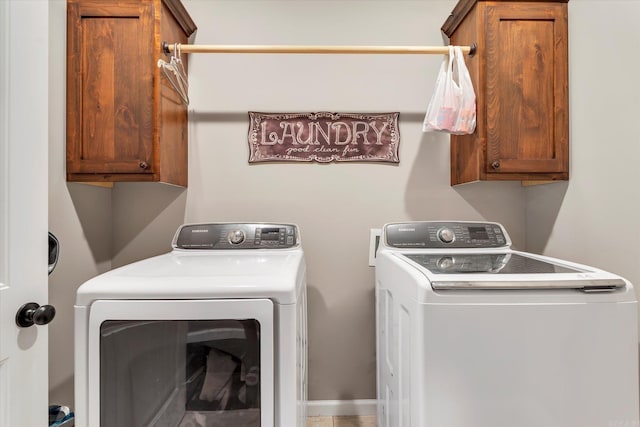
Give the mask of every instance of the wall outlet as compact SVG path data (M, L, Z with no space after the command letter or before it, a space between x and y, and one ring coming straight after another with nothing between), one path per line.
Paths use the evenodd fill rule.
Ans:
M380 242L381 235L382 229L370 229L370 234L369 257L369 266L374 267L375 265L375 260Z

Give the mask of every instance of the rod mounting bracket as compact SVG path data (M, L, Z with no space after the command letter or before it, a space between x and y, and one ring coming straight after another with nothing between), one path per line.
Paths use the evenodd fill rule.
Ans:
M470 46L469 56L470 58L474 56L476 54L477 50L478 47L476 42L473 42Z
M169 49L169 44L167 41L163 41L161 44L161 48L165 55L170 55L171 53Z

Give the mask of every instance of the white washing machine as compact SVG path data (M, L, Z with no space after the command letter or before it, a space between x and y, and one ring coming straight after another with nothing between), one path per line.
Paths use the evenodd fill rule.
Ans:
M510 238L502 226L496 223L464 222L408 222L385 225L376 262L376 288L379 427L606 427L639 425L637 300L631 283L615 275L592 267L512 250Z
M297 227L289 224L239 223L185 224L175 234L172 252L119 268L91 279L78 289L75 310L75 422L77 427L262 427L305 426L307 385L306 312L306 267Z

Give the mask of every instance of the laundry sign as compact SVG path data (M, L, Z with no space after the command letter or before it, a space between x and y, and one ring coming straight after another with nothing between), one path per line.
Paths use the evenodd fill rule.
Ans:
M334 113L326 112L304 113L271 113L249 112L250 123L248 137L250 152L249 163L290 161L303 162L317 162L321 163L350 161L399 163L398 152L400 137L398 126L399 113Z

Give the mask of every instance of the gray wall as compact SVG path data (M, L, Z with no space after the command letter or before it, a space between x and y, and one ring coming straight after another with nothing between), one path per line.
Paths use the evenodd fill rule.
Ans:
M639 219L640 203L639 181L640 137L638 131L640 84L637 73L640 62L633 52L637 50L640 31L637 20L640 15L640 1L613 1L573 0L569 3L570 68L571 178L568 183L541 186L527 189L527 241L530 250L598 266L625 276L634 283L640 284L640 223Z
M192 55L190 59L190 185L188 191L156 184L118 184L111 190L64 182L64 0L51 2L51 48L57 59L50 61L51 90L50 227L62 239L63 251L58 269L51 277L50 299L59 309L59 317L51 326L50 368L52 401L70 402L72 375L72 308L75 288L87 278L106 269L166 251L176 226L185 221L290 221L300 225L309 269L310 399L352 399L375 397L373 271L367 264L369 230L390 221L432 219L488 219L504 223L518 247L606 267L640 283L639 251L634 243L640 237L635 212L639 202L637 159L640 146L634 124L639 85L627 68L638 67L632 54L640 31L633 18L640 16L640 1L572 0L569 4L572 177L570 182L523 188L517 183L477 183L453 188L449 187L449 146L447 136L421 133L421 123L442 58L435 56ZM453 0L287 1L261 0L183 0L198 26L197 42L228 44L442 44L439 27L457 2ZM247 115L247 111L400 111L400 165L368 164L247 164ZM607 233L622 230L616 239Z
M308 263L310 372L310 399L354 399L375 397L375 334L373 269L368 266L369 228L378 228L386 222L410 219L490 219L503 222L519 246L524 247L525 194L519 183L478 184L452 189L449 185L449 146L447 135L422 134L421 125L442 58L438 56L268 55L225 55L203 54L190 56L190 150L189 189L183 192L170 187L159 188L146 184L118 184L113 191L115 267L166 250L173 231L181 221L281 221L299 224ZM184 4L199 27L196 42L228 44L354 44L442 45L439 27L455 5L455 1L233 1L185 0ZM248 164L248 111L277 111L400 112L400 165L370 164Z
M65 92L66 70L66 2L62 0L50 1L49 76L49 230L57 236L61 243L60 258L56 269L49 278L49 303L57 308L56 319L49 326L49 376L50 398L51 403L72 404L73 400L73 306L77 287L86 280L111 268L112 252L111 248L112 216L111 190L82 184L67 183L65 175L65 122L66 96Z

